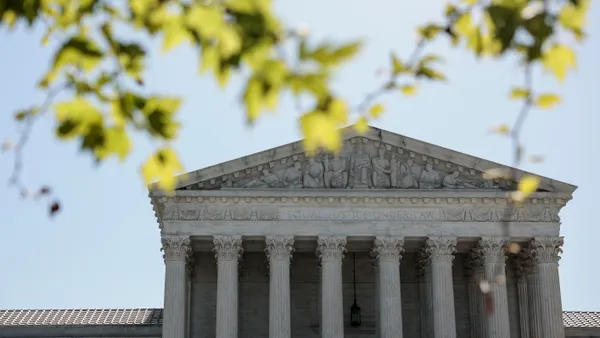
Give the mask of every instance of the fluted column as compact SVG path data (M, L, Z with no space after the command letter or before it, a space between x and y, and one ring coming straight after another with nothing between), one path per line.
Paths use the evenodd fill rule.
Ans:
M266 239L266 247L265 251L267 255L269 264L270 287L269 296L269 338L287 338L291 337L291 312L290 289L290 261L292 256L294 240L294 236L268 236Z
M514 261L515 265L515 273L517 280L517 291L519 312L520 332L520 338L530 338L529 317L529 307L528 294L527 281L526 274L529 267L527 262L521 259L523 250L521 250L519 254Z
M429 237L426 242L426 249L430 257L431 263L432 284L433 316L434 338L456 338L456 328L452 271L452 263L456 249L456 237L449 237L437 236L435 237Z
M427 253L426 248L422 248L417 256L417 271L419 282L420 312L421 338L433 338L433 302L431 270L431 262L429 258L429 254Z
M192 251L189 237L175 236L177 237L165 237L161 239L162 244L163 258L165 262L165 288L164 309L162 331L162 337L167 338L184 338L187 332L186 325L187 321L188 287L187 283L188 265L192 257Z
M343 307L342 272L342 261L345 253L346 237L338 236L324 236L318 238L317 249L317 253L321 261L322 281L321 303L322 305L322 337L327 338L343 338L344 334Z
M214 249L218 269L217 296L217 301L216 338L238 338L238 307L239 303L238 282L238 267L239 261L242 251L242 240L241 236L224 235L216 235L213 239Z
M478 240L478 250L480 251L485 273L485 279L489 282L491 295L493 302L493 310L487 314L487 338L510 338L510 327L506 283L506 246L508 242L507 238L495 237L484 237Z
M537 269L538 276L539 296L541 300L541 313L542 332L544 338L560 338L565 337L564 325L562 315L562 306L558 268L559 254L562 253L563 238L547 238L534 238L529 245L534 262Z
M378 318L380 330L379 338L401 338L403 334L402 319L402 304L400 278L400 271L399 267L402 256L404 240L403 237L398 237L386 236L384 237L377 237L374 241L373 253L377 260L379 277L379 316Z
M482 338L486 337L487 331L485 305L483 295L481 291L480 283L484 278L484 270L480 252L475 249L469 252L465 262L465 269L468 282L468 297L470 318L471 336L473 338Z
M528 322L529 326L529 338L545 338L543 334L541 316L541 310L542 304L540 296L538 272L535 264L534 263L530 248L523 248L519 253L519 260L524 269L525 278L527 287L527 298L529 318Z

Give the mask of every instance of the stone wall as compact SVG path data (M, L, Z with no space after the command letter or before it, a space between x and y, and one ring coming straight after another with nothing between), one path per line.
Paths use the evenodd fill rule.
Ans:
M269 304L269 278L264 253L244 253L240 266L239 305L239 318L240 338L268 338ZM296 252L293 257L291 274L292 338L319 338L320 298L318 260L314 253ZM376 337L376 303L375 272L367 252L357 252L356 257L357 304L361 307L362 323L361 328L352 328L349 323L349 313L353 300L352 253L347 253L343 268L344 319L346 328L345 337L350 338ZM210 338L215 337L217 276L213 253L197 253L192 278L190 333L193 338ZM405 253L401 263L403 323L404 337L420 337L420 311L418 278L416 274L414 253ZM469 337L470 329L467 282L463 270L463 254L456 254L453 267L457 337ZM507 263L508 302L510 311L511 337L519 338L519 320L516 284L510 259Z

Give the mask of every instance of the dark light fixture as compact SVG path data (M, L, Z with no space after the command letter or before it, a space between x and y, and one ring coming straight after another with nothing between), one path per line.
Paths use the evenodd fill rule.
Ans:
M358 306L356 299L356 255L357 254L353 253L353 277L354 297L354 301L350 309L350 323L352 327L359 327L361 324L361 310L360 306Z

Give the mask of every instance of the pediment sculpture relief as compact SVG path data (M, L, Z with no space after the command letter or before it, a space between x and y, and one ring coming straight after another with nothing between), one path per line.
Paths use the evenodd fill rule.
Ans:
M484 180L481 173L470 170L463 170L452 164L407 152L402 149L382 143L359 138L346 142L342 151L338 154L324 154L307 158L302 155L296 156L294 161L289 161L279 166L271 166L267 169L260 167L252 175L228 182L227 187L240 188L331 189L491 189L508 190L509 184L503 180Z

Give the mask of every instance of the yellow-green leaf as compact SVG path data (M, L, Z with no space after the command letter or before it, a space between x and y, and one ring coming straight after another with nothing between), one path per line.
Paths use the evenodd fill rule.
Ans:
M522 88L514 88L511 90L510 97L512 99L524 99L529 97L530 93L530 91L526 89Z
M176 47L185 41L190 39L190 35L183 23L183 18L179 16L174 16L168 25L164 29L164 33L162 51L166 52Z
M79 136L84 136L89 133L94 127L103 126L103 115L100 110L89 101L79 97L77 97L70 101L62 102L55 105L56 118L60 125L56 129L58 137L67 139Z
M303 136L304 136L303 143L305 151L310 155L315 154L318 149L322 148L327 151L335 153L341 149L342 141L341 132L334 120L328 115L320 111L314 111L305 114L300 117L300 125Z
M219 46L222 57L226 58L238 52L242 45L242 41L240 36L233 27L226 26L221 30L220 35L220 41Z
M175 120L175 116L181 104L181 99L174 97L164 97L157 96L153 97L149 97L142 110L147 120L147 130L154 136L161 137L167 140L175 139L181 125Z
M537 177L528 175L520 179L518 186L518 190L512 193L512 198L518 202L522 202L526 198L536 191L540 183L540 179Z
M124 161L132 148L132 144L130 139L124 126L118 126L114 127L106 128L104 132L104 145L97 148L95 151L96 154L99 159L103 159L113 154L117 155L119 157L120 161Z
M257 78L253 77L248 81L246 88L243 98L246 109L246 114L247 122L251 124L257 119L260 113L262 107L263 101L263 97L262 84Z
M224 18L224 14L221 8L217 6L207 6L203 4L197 3L192 5L185 18L187 26L196 31L201 37L209 39L217 37L223 28L225 23Z
M348 107L345 101L340 99L336 98L331 100L328 107L328 111L327 111L331 118L334 122L339 124L344 125L348 123Z
M77 36L71 38L60 47L55 56L54 59L53 67L50 73L54 74L63 67L68 65L77 66L86 71L91 71L100 63L104 54L100 48L90 38L83 36ZM54 78L50 78L48 82L51 83Z
M363 116L361 117L360 117L354 126L355 130L360 134L363 134L367 132L369 128L367 119Z
M408 96L412 96L416 95L417 91L417 87L414 85L407 84L400 87L401 92L405 95Z
M445 29L444 28L438 25L434 24L428 24L428 25L421 27L418 28L418 32L421 37L426 40L430 40L434 38L441 32Z
M536 104L539 108L545 109L549 109L556 105L560 103L561 100L560 97L554 94L543 94L537 97Z
M375 104L377 105L373 105L369 110L369 114L374 118L377 118L383 113L385 109L383 105L381 104Z
M504 135L508 135L510 132L510 128L509 126L505 124L500 124L502 125L495 126L490 129L490 132L499 134Z
M474 5L479 1L477 0L462 0L461 2L465 4L471 6L469 5Z
M583 31L586 24L586 17L591 1L589 0L578 0L578 6L574 5L571 1L565 1L563 6L559 13L558 18L561 25L572 32L579 41L585 36Z
M545 69L552 72L561 83L565 78L567 74L569 68L576 68L576 55L574 51L565 45L559 44L555 44L543 54L542 60Z
M142 175L146 183L150 183L155 180L158 180L157 184L160 189L169 193L173 191L176 185L177 181L175 176L183 171L183 167L175 151L169 148L161 148L149 157L146 162L142 165L141 169Z
M456 33L463 36L468 36L475 30L476 26L473 24L471 14L470 12L467 12L463 14L455 21L454 28L455 33Z
M401 73L406 70L406 68L404 64L402 62L396 55L396 54L392 52L391 56L392 62L393 74L396 75Z

